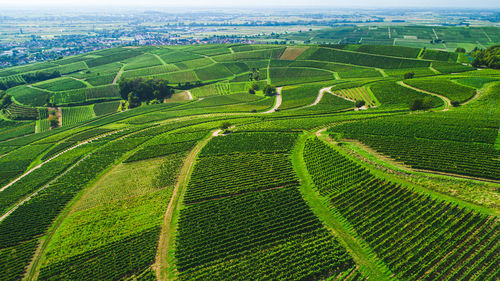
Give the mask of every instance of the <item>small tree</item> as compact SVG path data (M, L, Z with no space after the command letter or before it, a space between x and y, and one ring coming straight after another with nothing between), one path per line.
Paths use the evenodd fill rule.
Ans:
M425 110L431 109L433 106L433 102L431 97L430 96L426 96L422 101L422 109Z
M267 96L271 96L276 94L277 92L276 87L275 87L271 85L266 85L263 90L264 94Z
M363 107L366 103L364 100L357 100L355 104L356 107L359 108Z
M250 93L248 94L254 94L252 95L256 94L255 90L253 88L249 88L248 92Z
M231 127L231 123L229 122L223 122L220 127L220 129L225 130L229 129Z
M423 99L414 99L414 100L410 102L409 106L410 110L414 111L423 109Z
M455 51L455 52L460 53L465 53L466 52L465 48L461 47L457 47Z
M452 101L451 102L452 106L457 107L461 104L460 103L459 101L454 100Z
M252 83L252 84L250 88L254 90L254 91L258 91L260 88L259 84L256 82Z
M404 79L410 79L414 78L415 74L414 72L409 72L404 74Z

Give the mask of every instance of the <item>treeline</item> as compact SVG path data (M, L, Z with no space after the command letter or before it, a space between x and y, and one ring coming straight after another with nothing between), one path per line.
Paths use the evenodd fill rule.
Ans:
M476 48L471 52L471 54L474 58L472 65L474 67L486 67L496 69L500 69L500 45L496 45L484 50L483 50Z
M174 93L174 89L168 85L168 81L163 79L141 78L132 78L130 79L122 79L119 83L119 88L121 97L128 102L128 108L132 108L137 106L144 102L161 103L165 98L169 98Z
M43 81L55 78L60 77L61 75L59 71L55 70L56 71L41 71L29 73L27 73L19 75L22 79L18 79L0 80L0 90L6 90L10 88L28 83L34 83Z

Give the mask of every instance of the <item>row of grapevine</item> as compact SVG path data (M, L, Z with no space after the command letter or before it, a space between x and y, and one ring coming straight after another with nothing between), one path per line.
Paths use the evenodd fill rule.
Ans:
M499 277L497 273L488 270L490 265L485 260L492 262L498 260L500 231L498 220L494 217L480 214L468 209L421 194L391 182L379 179L368 172L361 172L354 182L347 171L354 170L359 166L318 139L307 139L304 156L307 168L311 173L315 184L319 183L318 188L323 188L322 180L325 174L334 179L331 184L344 180L351 183L344 188L329 187L338 191L328 196L332 208L346 219L360 237L364 239L397 277L402 280L419 280L423 278L430 280L471 280L472 276L485 276L485 280L494 280Z
M62 125L65 126L73 125L82 122L92 119L92 118L96 116L91 106L83 106L79 107L62 107Z
M344 98L353 101L359 101L361 100L365 101L366 105L369 107L375 106L376 102L372 99L370 95L364 87L359 87L357 88L343 89L335 91L333 91L333 94Z
M196 164L184 198L185 207L181 209L175 243L175 258L180 280L234 280L269 279L273 280L290 279L310 280L328 278L353 267L353 261L347 253L323 226L310 210L297 188L298 181L293 171L288 154L296 139L296 134L282 133L237 133L226 136L221 136L214 139L202 150L201 156Z
M419 116L402 118L379 119L353 123L344 123L331 128L328 132L349 139L356 139L370 146L380 152L402 161L415 168L423 169L496 179L500 179L500 173L498 169L498 159L499 152L493 147L498 134L497 127L484 127L489 124L478 120L445 118L449 115L444 116L436 115L433 119Z

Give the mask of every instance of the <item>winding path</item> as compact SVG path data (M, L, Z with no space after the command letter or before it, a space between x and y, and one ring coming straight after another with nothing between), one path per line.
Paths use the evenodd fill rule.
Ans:
M311 107L317 105L321 101L323 97L325 92L329 92L330 93L333 86L329 87L328 87L320 89L317 97L315 101L311 104L305 107Z
M282 97L281 95L282 87L279 87L275 90L277 90L276 99L276 101L273 107L269 110L261 113L262 114L267 114L271 113L276 112L277 108L278 109L282 102Z
M402 86L413 90L416 91L434 96L435 96L443 100L445 104L445 108L441 111L447 111L451 107L451 103L450 99L439 94L438 94L424 90L417 88L414 87L404 83L403 81L399 81L396 83Z

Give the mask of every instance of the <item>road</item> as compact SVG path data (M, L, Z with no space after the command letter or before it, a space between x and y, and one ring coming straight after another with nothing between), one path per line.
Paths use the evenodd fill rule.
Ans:
M270 110L263 112L262 113L262 114L266 114L276 112L277 108L278 109L282 102L282 97L281 95L282 87L279 87L275 90L277 90L276 99L275 105Z

